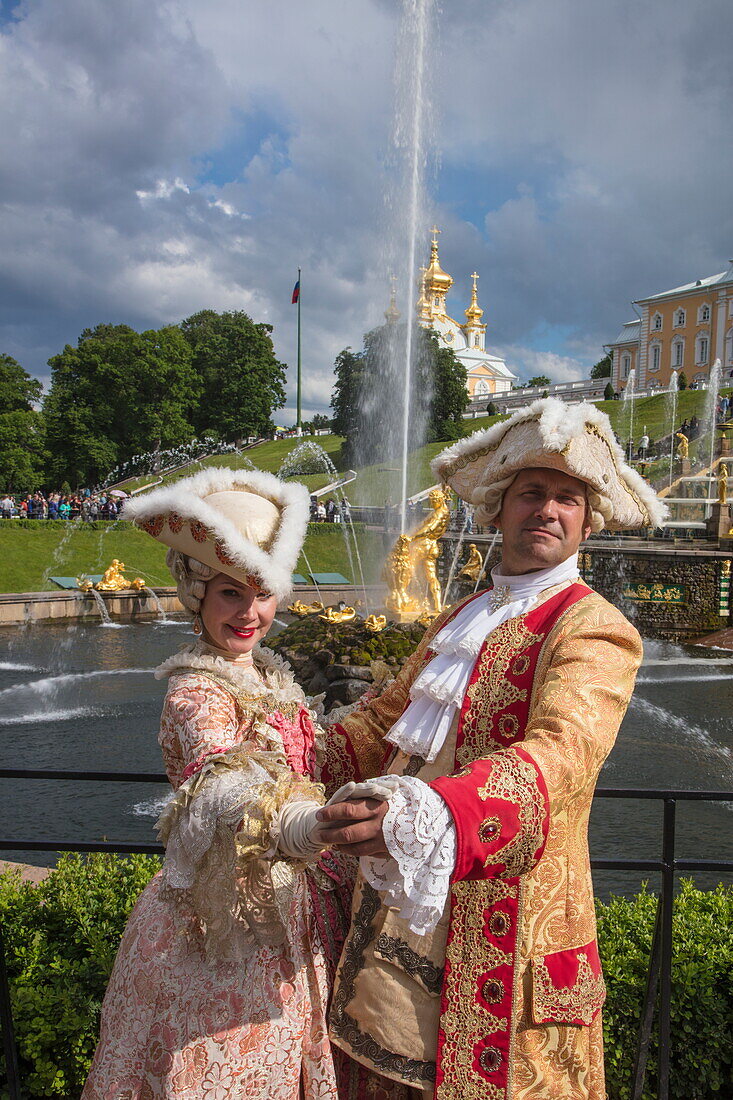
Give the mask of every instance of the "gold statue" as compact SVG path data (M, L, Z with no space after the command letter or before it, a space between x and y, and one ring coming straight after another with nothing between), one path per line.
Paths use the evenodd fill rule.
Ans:
M139 592L147 587L146 582L139 576L130 581L122 575L125 568L124 563L114 558L112 563L105 571L101 579L95 584L84 574L76 580L77 588L85 593L95 589L102 592L134 591Z
M296 600L293 604L289 605L287 609L292 613L301 618L322 612L325 606L319 601L314 601L311 605L304 604L301 600Z
M377 633L382 631L386 627L387 621L385 615L380 615L370 614L364 621L365 628L371 633Z
M423 610L435 614L439 613L443 607L440 585L437 575L437 563L439 556L439 541L446 533L451 518L446 495L441 489L433 489L429 495L429 502L433 510L410 536L410 555L418 583L425 593L423 597Z
M681 432L676 432L676 437L679 441L676 451L677 457L682 460L687 460L689 456L689 442L687 436Z
M112 563L105 571L101 579L94 587L100 591L121 591L129 588L130 584L123 575L125 564L117 559L113 559Z
M447 492L435 487L428 497L432 510L412 533L398 537L386 561L383 575L389 587L389 592L386 602L387 609L403 621L414 619L423 613L433 617L441 611L443 606L440 585L437 575L437 563L439 555L439 541L447 530L450 520Z
M723 505L727 504L727 493L728 471L727 467L725 463L720 463L718 470L718 500L719 504Z
M408 591L413 576L414 568L410 550L410 537L406 535L399 535L385 562L383 576L389 587L389 591L386 601L386 608L398 616L407 615L418 612L419 608L411 598Z
M469 555L464 567L459 571L458 578L465 578L476 585L483 572L483 559L481 554L478 550L476 544L471 543L469 546Z
M355 617L356 613L353 607L343 605L341 606L330 606L326 608L323 613L319 614L318 618L329 623L340 623L352 621Z

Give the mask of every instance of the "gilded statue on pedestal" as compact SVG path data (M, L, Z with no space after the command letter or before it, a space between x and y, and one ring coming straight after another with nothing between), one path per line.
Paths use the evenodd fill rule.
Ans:
M389 591L386 601L387 610L399 616L405 615L419 611L419 607L412 599L408 593L414 570L410 552L410 538L406 535L399 535L385 562L383 576L389 587Z
M416 579L420 589L425 591L422 610L436 614L443 609L440 585L437 575L437 563L439 556L439 541L446 533L450 520L450 513L444 491L436 488L431 491L428 499L433 510L410 536L410 555L413 563Z
M723 505L727 504L727 493L728 469L725 463L720 463L718 470L718 500L719 504Z
M466 579L476 585L483 572L483 559L481 554L478 550L476 544L472 543L469 546L469 555L465 564L459 573L457 577Z
M688 459L689 455L689 442L687 436L681 432L674 433L679 441L676 451L677 457L682 460Z
M443 606L440 584L437 574L437 563L439 556L439 541L446 532L450 521L450 513L446 496L441 489L435 488L429 494L429 500L432 510L412 533L398 537L387 559L384 575L390 590L386 601L387 609L403 619L414 618L421 614L433 616L439 613Z

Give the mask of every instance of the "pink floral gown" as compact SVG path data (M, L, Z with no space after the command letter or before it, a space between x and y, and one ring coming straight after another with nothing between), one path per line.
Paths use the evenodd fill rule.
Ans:
M161 1100L167 1098L214 1100L325 1100L338 1095L326 1023L329 972L312 906L313 886L301 869L293 897L287 942L280 946L258 946L243 964L207 959L201 923L187 899L171 898L162 871L150 881L132 912L121 943L103 1005L100 1040L82 1096L84 1100ZM314 728L303 696L286 665L267 650L258 650L257 666L262 679L253 684L252 674L208 653L199 644L166 662L156 674L171 676L163 711L159 738L170 782L175 790L209 758L240 745L256 750L281 748L293 772L310 775L314 765ZM260 702L251 704L250 697L259 693ZM268 709L263 723L263 697Z

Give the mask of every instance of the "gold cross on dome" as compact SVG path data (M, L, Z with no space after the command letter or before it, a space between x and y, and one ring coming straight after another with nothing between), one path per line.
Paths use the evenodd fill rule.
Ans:
M474 270L474 272L471 277L473 280L473 285L475 291L476 289L476 280L480 277Z
M438 242L437 239L437 235L442 231L434 224L431 231L433 235L433 239L432 243L436 246Z

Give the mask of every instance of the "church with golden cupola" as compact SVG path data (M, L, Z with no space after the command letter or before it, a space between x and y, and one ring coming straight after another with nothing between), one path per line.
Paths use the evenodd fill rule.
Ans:
M500 357L487 351L485 343L487 325L481 321L484 313L478 302L477 281L479 277L475 271L472 276L473 284L471 303L465 311L466 320L462 325L447 314L446 298L454 280L440 265L438 250L438 230L435 225L432 230L431 254L429 266L421 268L421 293L417 303L417 316L420 324L435 331L442 345L451 349L467 371L467 386L470 397L474 400L509 391L518 378Z

